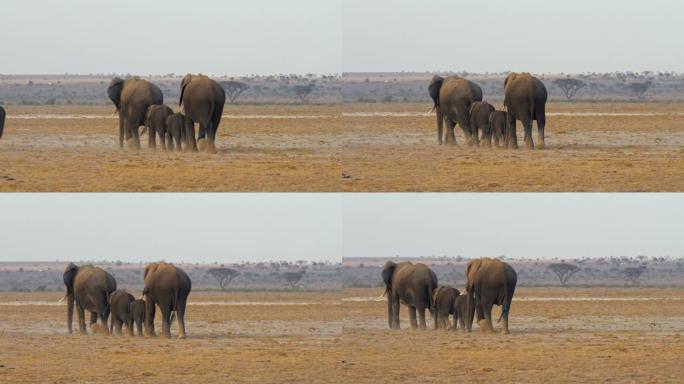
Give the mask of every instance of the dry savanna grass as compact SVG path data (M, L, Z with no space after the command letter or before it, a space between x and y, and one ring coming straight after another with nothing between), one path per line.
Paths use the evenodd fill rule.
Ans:
M110 106L9 106L5 135L0 143L0 191L414 191L684 191L684 103L552 103L548 104L547 147L544 151L477 149L464 147L461 133L457 130L457 147L441 147L437 145L435 122L427 104L390 104L361 104L285 106L227 106L217 139L219 153L215 155L143 151L135 152L118 149L118 127ZM522 128L519 124L518 135L522 145Z
M381 289L352 289L341 292L192 292L186 317L189 339L108 337L100 334L68 335L65 328L66 305L56 305L60 293L0 293L0 382L16 383L31 382L153 383L160 382L218 382L365 383L418 381L435 383L454 382L679 382L684 372L680 359L684 354L684 299L680 288L518 288L511 312L511 335L483 335L475 328L471 334L449 331L409 331L407 310L402 307L402 331L387 330L386 304L380 296Z

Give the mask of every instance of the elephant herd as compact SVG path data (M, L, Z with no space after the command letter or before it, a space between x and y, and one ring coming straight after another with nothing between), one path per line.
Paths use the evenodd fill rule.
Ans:
M185 113L174 113L172 109L164 104L164 97L159 87L143 79L136 77L125 80L116 77L110 83L107 93L114 105L119 116L119 144L122 149L126 140L133 149L140 149L139 127L144 126L148 131L148 144L151 149L156 148L156 135L160 140L160 145L163 150L169 149L197 151L199 142L200 148L215 154L215 138L221 119L225 102L225 90L215 81L204 75L194 75L188 74L182 79L179 105ZM200 128L196 141L194 124L199 124Z
M160 262L147 265L144 271L144 287L141 299L136 300L134 296L124 290L117 290L117 283L113 276L101 268L88 265L80 266L70 263L63 274L64 283L66 287L67 311L67 331L72 334L72 325L74 305L76 306L80 334L86 334L85 311L90 312L90 326L95 325L99 318L103 333L114 333L121 335L124 325L129 336L134 336L134 324L137 329L138 336L143 336L143 324L146 336L156 336L154 322L156 307L160 309L162 317L162 336L167 338L171 337L170 328L174 313L178 320L180 338L186 338L184 318L187 299L191 289L191 282L187 274L181 269L169 263ZM107 323L111 314L111 323Z
M459 125L465 135L467 146L479 146L481 140L485 145L491 147L493 138L496 147L517 148L516 120L520 120L525 128L524 140L527 148L534 149L535 145L532 136L532 124L536 120L538 131L538 148L545 148L544 132L546 120L545 108L548 96L547 90L541 81L528 73L510 73L504 81L504 111L498 111L490 104L483 100L483 91L476 83L457 76L440 77L435 75L429 84L428 91L434 103L433 109L436 113L439 144L455 144L454 126ZM479 130L483 132L479 138ZM446 132L443 131L446 123Z
M497 259L482 258L469 261L466 270L466 285L463 295L459 290L448 285L438 285L437 275L424 264L407 262L396 263L388 261L383 268L382 277L386 287L388 324L391 329L400 329L399 316L401 303L408 307L412 329L426 329L425 310L429 310L434 321L434 329L458 329L457 323L463 331L471 332L473 319L476 313L479 326L485 332L493 332L492 317L492 305L503 306L499 322L503 321L501 334L509 334L508 318L517 280L517 274L509 264ZM450 316L454 317L452 327L448 327ZM416 317L418 313L419 323Z

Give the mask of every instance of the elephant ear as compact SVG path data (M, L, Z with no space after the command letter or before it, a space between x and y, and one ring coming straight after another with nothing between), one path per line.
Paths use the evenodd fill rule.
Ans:
M510 73L506 78L504 82L504 89L506 89L510 81L514 80L517 76L519 74L515 73Z
M383 281L385 282L386 286L386 292L392 291L391 290L391 288L392 278L396 267L396 263L389 261L387 261L383 269L382 273Z
M467 277L466 290L468 292L472 292L473 285L474 283L473 278L474 280L474 275L481 265L482 261L481 259L475 259L477 260L472 260L468 263L466 271L466 279Z
M150 275L156 271L158 267L158 263L151 263L147 265L144 271L144 280L147 281L149 275Z
M440 102L439 97L441 88L443 84L444 80L442 77L435 75L432 79L428 88L430 96L433 100L435 109L440 106Z
M121 94L123 87L125 81L118 77L113 79L112 80L108 88L108 96L115 106L117 111L119 111L121 104Z
M74 288L73 286L75 277L78 271L79 267L73 263L69 263L65 270L63 276L63 280L65 285L67 289L67 295L73 294Z
M181 90L180 95L179 106L183 106L184 93L187 86L192 80L193 79L193 75L189 74L187 74L183 79L181 83Z

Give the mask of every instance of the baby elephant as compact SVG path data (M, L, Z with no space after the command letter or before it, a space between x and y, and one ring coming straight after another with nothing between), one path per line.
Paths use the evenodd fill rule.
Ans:
M174 150L174 140L175 142L175 147L177 151L182 151L181 142L185 140L186 134L185 126L186 124L186 119L184 115L180 113L175 113L168 116L166 120L166 132L168 143L167 141L169 150Z
M448 329L448 320L450 315L454 315L454 319L452 329L456 329L457 314L456 305L456 299L461 296L458 290L448 285L438 286L434 293L435 313L435 329Z
M490 114L489 120L489 124L493 134L494 142L496 147L505 146L506 140L507 112L503 111L495 111Z
M165 151L167 149L166 144L167 128L166 126L167 118L174 113L167 105L152 105L147 110L145 121L145 127L150 130L149 133L149 148L156 148L155 133L159 136L161 148Z
M132 301L129 306L130 310L130 314L133 322L135 325L137 331L137 335L141 337L143 336L143 328L145 316L145 301L141 299Z
M492 131L490 125L490 115L496 110L492 105L485 101L476 102L471 105L470 114L471 121L470 121L472 133L471 138L472 142L468 144L478 146L480 141L478 137L478 130L482 130L482 139L487 147L491 147Z
M457 330L456 322L457 320L460 327L461 331L466 332L465 320L467 315L467 302L468 296L465 294L456 297L455 304L454 323L453 328Z
M123 290L118 290L111 293L109 297L109 304L111 313L110 334L115 330L117 335L121 335L122 331L122 326L125 325L129 336L133 336L133 317L131 313L131 304L136 301L132 295Z

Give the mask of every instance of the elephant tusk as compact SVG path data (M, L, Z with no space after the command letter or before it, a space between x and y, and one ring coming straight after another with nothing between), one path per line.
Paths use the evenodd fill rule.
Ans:
M68 294L64 296L57 302L60 303L61 303L67 298Z

